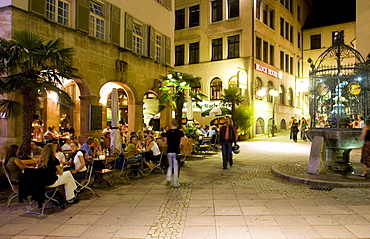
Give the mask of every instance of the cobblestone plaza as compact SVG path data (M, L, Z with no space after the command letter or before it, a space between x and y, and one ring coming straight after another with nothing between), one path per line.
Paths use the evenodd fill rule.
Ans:
M275 176L271 171L272 166L283 163L307 162L311 143L302 141L294 142L288 140L289 136L281 134L273 138L262 137L239 143L242 149L240 154L234 156L234 165L226 170L222 169L221 153L210 155L199 155L189 158L188 163L181 168L180 179L181 188L172 188L164 184L165 177L158 171L139 180L133 179L128 186L119 181L109 187L97 184L93 187L100 198L93 198L86 192L80 195L80 202L69 206L64 210L56 209L48 210L45 216L26 213L27 204L18 204L15 199L7 209L5 199L0 203L0 238L185 238L224 238L228 239L243 238L370 238L370 188L362 187L334 187L331 191L311 190L312 186L293 183ZM360 149L355 149L351 154L351 160L354 164L355 174L361 170L355 163L359 161ZM360 178L353 177L354 181L368 181Z

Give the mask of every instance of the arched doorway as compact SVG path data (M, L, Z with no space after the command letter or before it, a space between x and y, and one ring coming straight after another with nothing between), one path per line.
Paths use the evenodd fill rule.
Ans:
M160 131L160 114L158 111L158 102L157 97L158 99L158 95L156 92L152 91L148 91L144 96L143 103L144 101L143 110L144 120L144 124L149 128L147 129L152 129L156 131Z
M119 122L122 124L128 124L130 132L135 131L135 99L133 91L126 85L121 83L115 82L107 82L101 87L99 96L100 94L99 104L103 106L103 123L102 121L103 126L110 124L111 118L111 95L113 88L117 89L119 101Z
M284 118L283 120L282 118L281 122L280 126L281 124L281 129L286 129L286 122Z
M265 123L263 119L264 118L259 117L256 122L256 134L264 134L264 127Z

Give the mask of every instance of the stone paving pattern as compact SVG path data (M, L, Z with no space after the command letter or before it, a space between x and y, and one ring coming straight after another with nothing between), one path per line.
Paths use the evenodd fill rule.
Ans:
M234 165L226 170L222 170L221 154L198 155L188 159L188 163L181 167L180 180L181 188L174 188L164 184L165 176L158 171L139 180L133 179L128 186L118 179L116 184L110 186L95 184L93 189L101 198L92 198L86 191L79 196L81 202L67 206L66 210L48 209L45 216L26 213L27 203L19 204L15 199L7 209L5 199L0 202L0 238L28 238L32 239L47 238L146 238L168 239L172 238L195 239L200 238L213 239L266 238L270 239L281 238L370 238L370 188L355 188L343 187L334 188L330 191L312 190L312 186L293 183L273 175L271 169L273 165L297 165L307 163L311 143L300 141L296 143L289 140L287 134L279 133L275 138L263 136L248 141L240 142L241 153L234 156ZM358 163L360 152L357 148L351 154L351 160ZM353 176L353 181L363 182L368 180ZM356 174L361 172L358 164L354 164Z

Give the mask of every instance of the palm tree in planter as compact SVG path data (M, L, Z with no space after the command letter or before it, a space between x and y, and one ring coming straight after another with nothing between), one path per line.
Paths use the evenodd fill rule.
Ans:
M245 102L245 98L242 94L240 88L236 87L230 87L226 89L224 89L224 93L225 94L221 95L221 100L222 104L226 105L227 104L231 104L231 111L232 119L234 119L236 106L241 104Z
M159 102L159 112L166 108L166 106L170 104L175 112L175 118L179 123L179 128L181 128L182 116L182 112L184 104L187 100L186 95L186 90L189 90L189 95L196 104L197 107L202 108L198 103L207 98L206 95L199 92L195 92L191 91L191 85L195 85L200 83L201 79L200 77L194 77L190 74L170 71L168 76L161 76L161 82L163 86L159 88L160 94L158 98Z
M73 48L64 48L63 40L59 37L56 41L51 40L45 43L43 38L37 34L27 30L23 30L14 33L11 40L0 38L0 93L4 96L0 103L0 112L4 112L9 117L13 117L22 114L23 132L20 150L21 155L29 155L31 138L32 123L35 111L40 102L38 97L48 92L55 92L59 97L59 103L69 105L73 105L73 101L67 93L60 89L64 78L69 79L77 77L72 73L77 70L71 66L71 58L74 53Z

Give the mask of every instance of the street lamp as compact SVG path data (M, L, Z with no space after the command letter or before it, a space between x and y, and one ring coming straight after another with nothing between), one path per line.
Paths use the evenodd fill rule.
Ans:
M278 91L274 89L270 89L269 91L269 95L273 96L272 97L272 113L273 111L272 120L271 133L272 137L274 137L274 133L277 131L275 123L275 97L279 95L279 92Z

